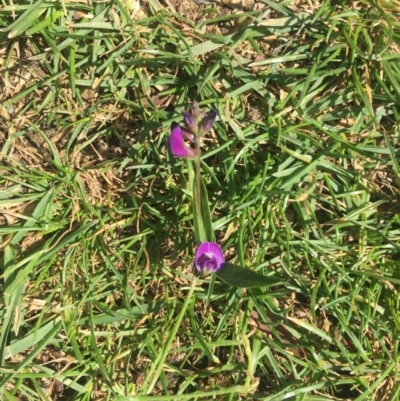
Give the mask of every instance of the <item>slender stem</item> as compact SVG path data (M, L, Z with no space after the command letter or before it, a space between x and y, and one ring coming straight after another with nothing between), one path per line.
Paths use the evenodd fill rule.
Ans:
M164 366L165 360L170 349L172 343L180 326L185 313L191 299L194 293L198 279L198 277L194 277L190 288L184 303L181 310L171 331L161 352L155 360L142 385L143 389L147 384L150 379L152 380L150 384L145 391L147 394L151 393L159 378L162 372Z
M196 185L195 193L196 191L195 196L199 225L204 228L203 221L202 211L201 204L201 164L200 155L201 155L200 151L201 139L200 137L196 137L195 141L196 155L197 155L195 161L196 166L195 179L196 180L195 187Z

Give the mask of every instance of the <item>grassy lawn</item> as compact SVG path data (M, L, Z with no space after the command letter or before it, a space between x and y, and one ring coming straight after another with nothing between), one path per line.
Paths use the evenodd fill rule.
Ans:
M1 0L0 13L0 400L118 400L122 401L225 400L307 401L350 400L396 401L400 399L399 350L400 324L400 5L399 1L294 0L228 0L213 2L186 0L22 1ZM172 122L182 123L182 113L196 100L205 111L217 110L219 116L205 141L202 164L215 236L228 261L265 275L273 272L283 280L275 285L256 288L234 288L212 274L191 286L196 242L194 237L190 161L173 157L166 146Z

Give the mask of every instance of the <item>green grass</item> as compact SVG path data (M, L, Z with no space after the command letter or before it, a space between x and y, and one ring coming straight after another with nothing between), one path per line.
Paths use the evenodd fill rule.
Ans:
M400 392L398 347L400 330L400 203L399 190L400 18L396 2L301 1L297 2L260 0L255 8L230 8L212 3L183 10L177 1L174 11L153 0L136 10L132 1L96 2L4 2L0 8L0 294L0 393L3 400L279 400L317 401L328 400L399 400ZM217 109L220 116L206 142L202 165L217 239L229 261L261 273L276 272L287 285L250 289L235 289L213 277L191 284L195 244L187 161L172 158L165 146L171 121L181 121L181 112L196 98L206 110Z

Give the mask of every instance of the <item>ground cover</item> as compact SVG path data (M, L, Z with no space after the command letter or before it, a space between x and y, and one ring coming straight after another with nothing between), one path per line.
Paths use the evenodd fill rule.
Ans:
M400 255L399 139L400 69L399 3L380 1L231 1L151 0L147 1L13 2L4 0L0 7L0 296L0 394L4 400L254 400L398 400L400 391L398 366ZM202 166L212 213L214 232L227 260L266 275L279 274L282 283L264 288L234 288L213 276L200 281L191 298L186 298L193 277L194 235L188 160L173 158L166 147L171 123L183 121L181 114L195 99L206 110L216 109L219 115L205 144Z

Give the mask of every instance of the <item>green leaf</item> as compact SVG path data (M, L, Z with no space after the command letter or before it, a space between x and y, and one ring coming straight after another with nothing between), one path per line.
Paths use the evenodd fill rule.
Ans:
M11 39L16 37L20 35L26 31L34 22L41 13L44 12L44 9L40 9L41 3L42 5L43 0L39 0L31 6L14 22L9 26L5 28L0 29L0 32L5 32L9 31L8 38Z
M29 29L24 33L29 36L30 36L39 32L43 30L49 26L54 24L56 20L57 20L64 15L62 10L56 10L48 17L43 20L33 27Z
M265 276L246 268L236 265L229 263L225 263L221 269L216 273L217 277L229 284L236 287L267 287L286 283L282 279L272 276Z
M10 345L6 347L6 357L9 358L14 357L39 343L53 333L58 332L61 326L61 317L56 317L56 318L47 323L38 330L33 330L28 334L24 337L14 342Z
M44 216L45 212L49 205L52 196L54 191L52 187L48 192L44 194L42 198L37 205L31 216L34 219L26 221L23 225L24 228L28 228L30 227L35 228L35 226L41 228L40 225L39 219ZM24 230L19 230L21 231L17 231L10 244L16 244L29 232Z
M189 162L188 165L189 176L190 184L193 196L192 197L192 202L193 218L195 235L196 241L198 245L202 243L207 241L207 233L203 221L203 202L201 200L200 211L197 202L196 179L196 172L191 162ZM201 199L201 195L203 192L201 182L200 185L200 195L199 199ZM207 205L208 207L208 202L206 198Z
M207 235L202 219L201 213L199 213L196 200L196 190L194 186L193 191L192 204L193 216L194 226L196 241L198 245L203 242L207 242Z
M223 43L215 43L209 40L204 42L203 42L192 47L191 50L194 56L198 56L212 51L217 49L223 46L225 44ZM183 55L186 52L182 52Z
M207 241L207 235L202 221L197 210L197 206L196 201L194 196L192 203L194 227L196 240L197 244L200 244Z

